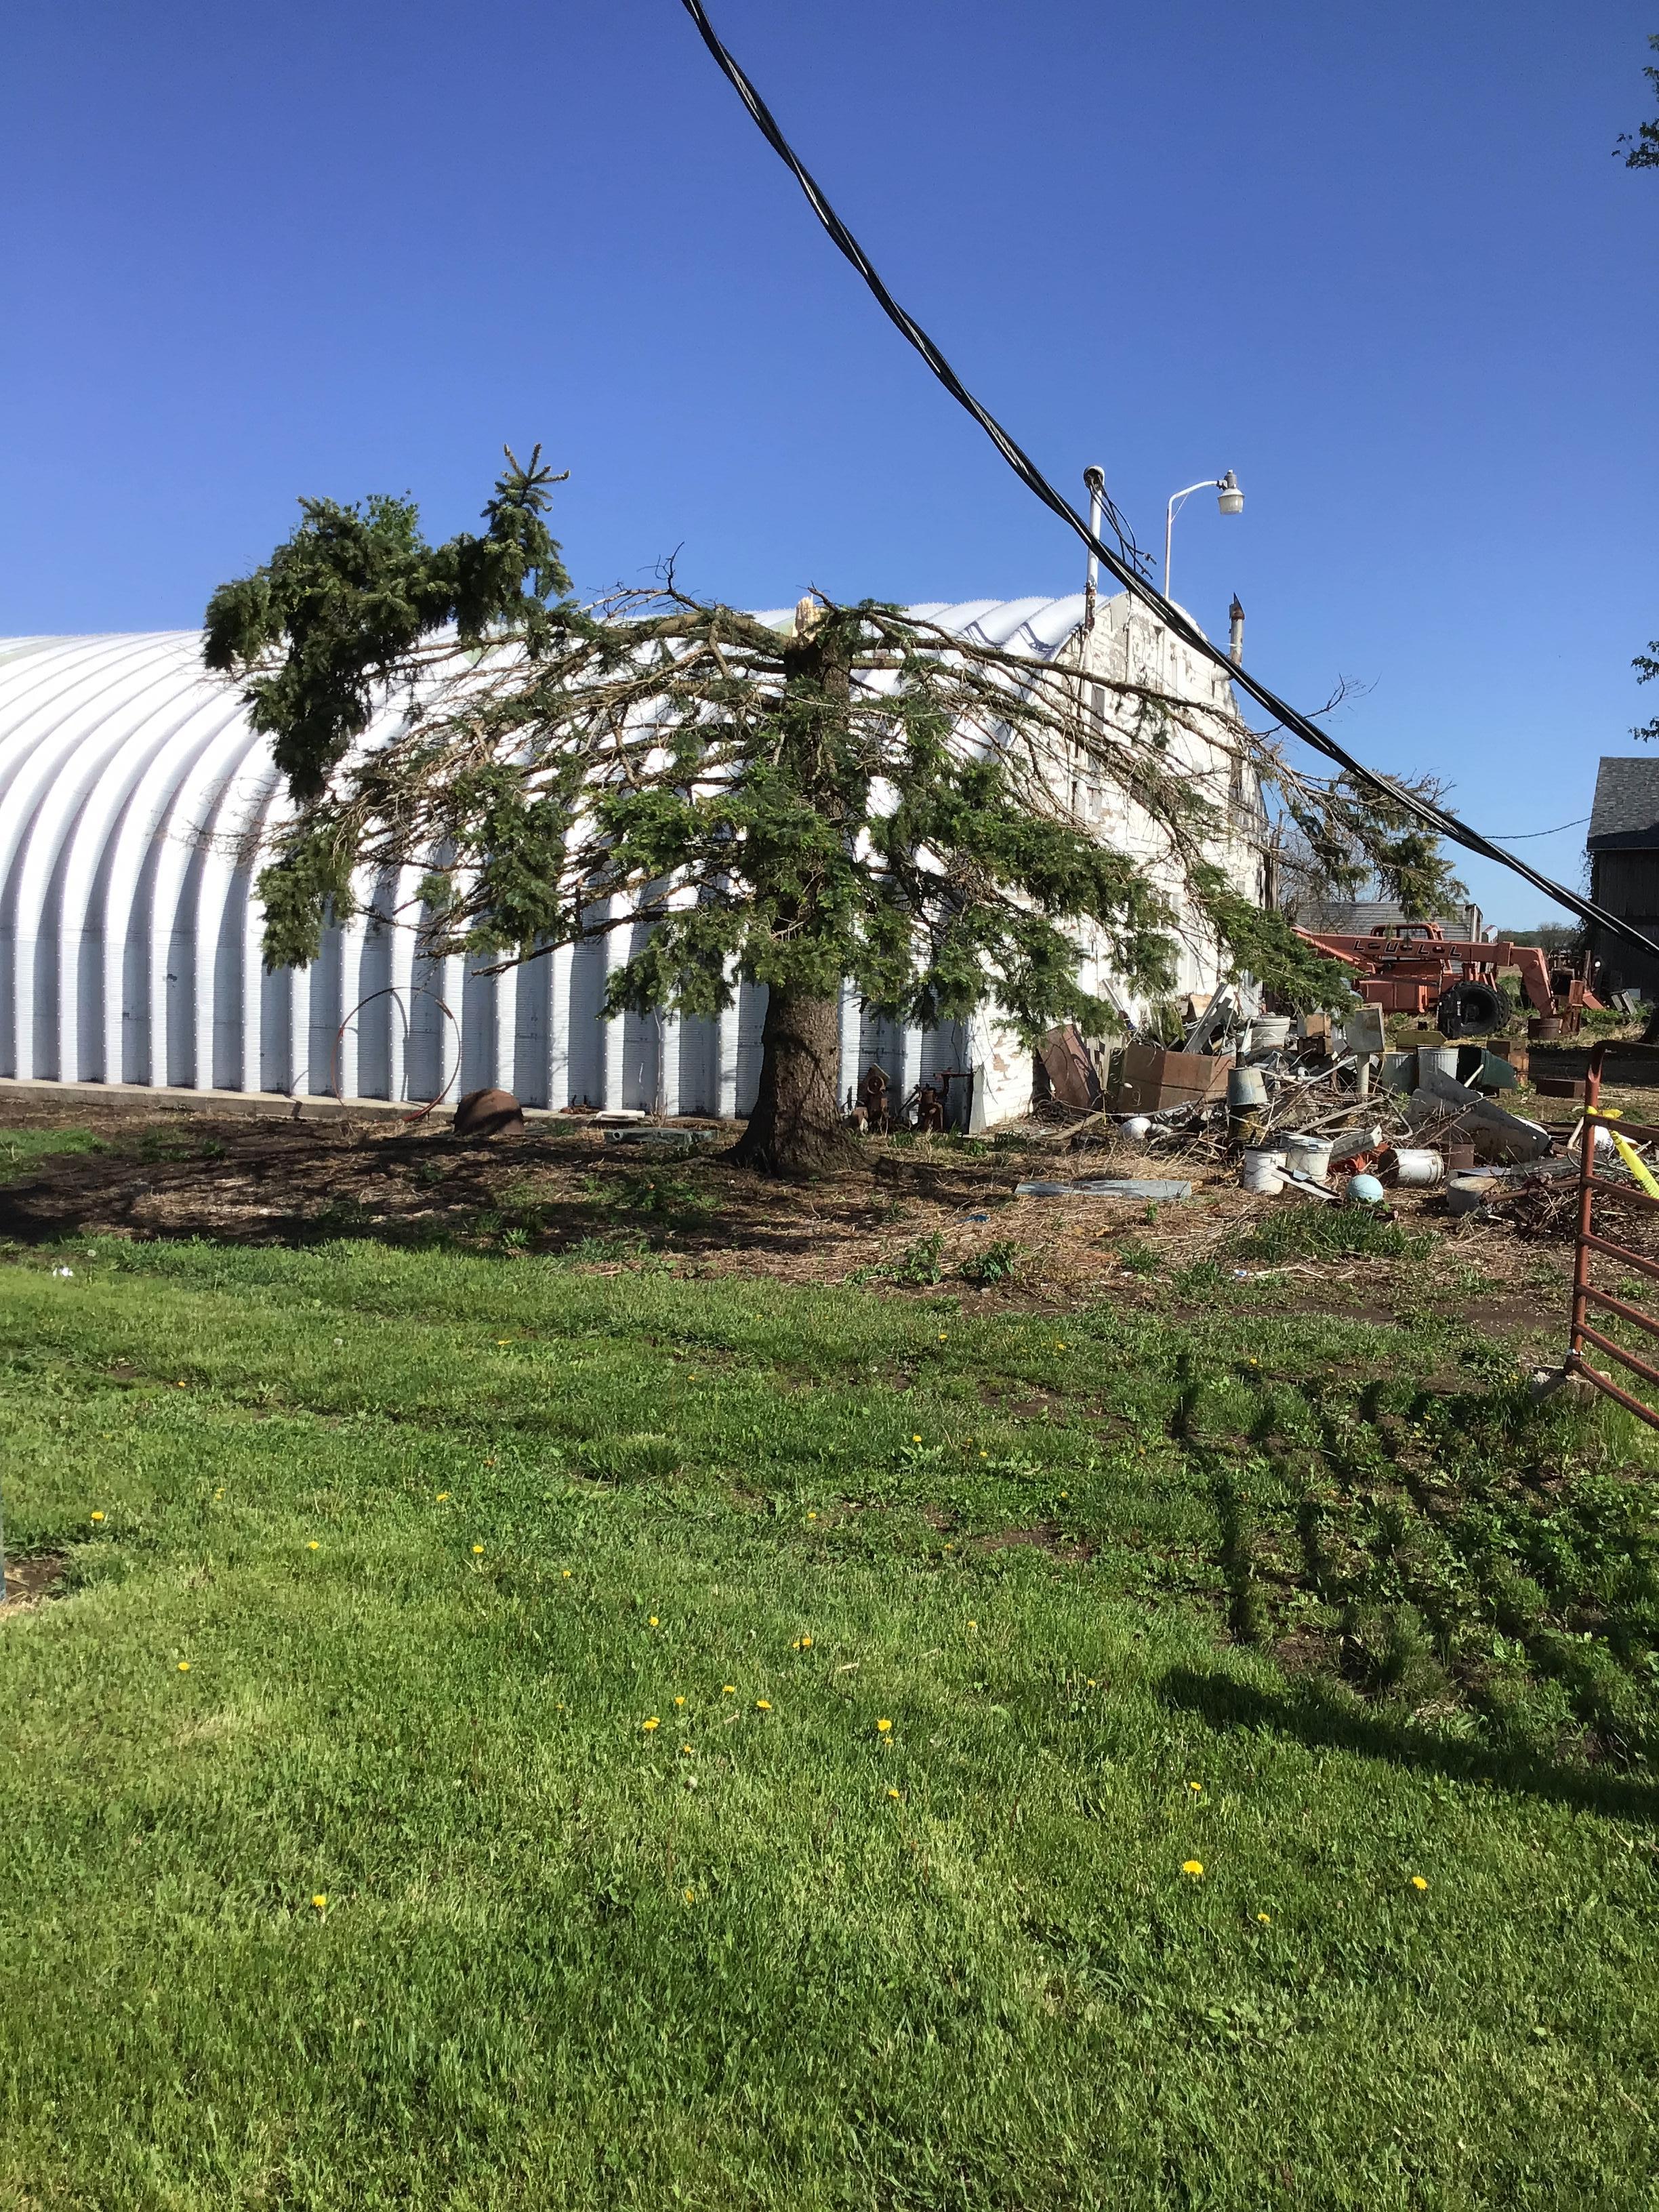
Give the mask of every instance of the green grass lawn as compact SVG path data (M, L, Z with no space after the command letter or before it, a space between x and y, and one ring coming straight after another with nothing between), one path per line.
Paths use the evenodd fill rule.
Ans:
M102 1142L92 1133L82 1130L40 1127L0 1128L0 1181L8 1181L21 1176L38 1162L56 1154L95 1152L106 1149Z
M1 1271L7 1545L67 1555L62 1595L0 1620L0 2207L909 2208L1650 2207L1659 2045L1654 1756L1659 1740L1659 1546L1645 1448L1614 1414L1528 1401L1509 1357L1455 1322L1370 1328L1246 1312L988 1316L965 1303L386 1249L366 1240L300 1253L112 1243L13 1255Z

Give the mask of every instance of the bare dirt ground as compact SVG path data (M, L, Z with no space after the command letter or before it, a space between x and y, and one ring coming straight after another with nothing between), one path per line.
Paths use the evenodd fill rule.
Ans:
M92 1236L301 1245L344 1237L547 1258L601 1273L644 1266L823 1284L864 1283L899 1296L953 1294L1000 1304L1066 1308L1097 1297L1175 1310L1220 1297L1285 1310L1383 1320L1430 1306L1541 1344L1565 1334L1570 1207L1534 1228L1449 1218L1437 1194L1401 1192L1391 1200L1400 1225L1421 1240L1408 1256L1254 1253L1250 1243L1275 1217L1310 1201L1245 1194L1231 1164L1213 1147L1139 1146L1111 1132L1075 1150L1066 1130L1029 1123L986 1139L869 1139L861 1169L805 1186L781 1185L733 1167L721 1155L736 1127L706 1124L695 1148L614 1142L591 1122L541 1119L522 1135L469 1143L440 1122L212 1121L167 1108L98 1107L79 1101L6 1108L7 1127L25 1135L58 1128L89 1132L99 1149L52 1153L16 1165L0 1190L0 1240L31 1245ZM1180 1177L1194 1184L1189 1200L1158 1205L1114 1198L1018 1198L1018 1182L1105 1175Z

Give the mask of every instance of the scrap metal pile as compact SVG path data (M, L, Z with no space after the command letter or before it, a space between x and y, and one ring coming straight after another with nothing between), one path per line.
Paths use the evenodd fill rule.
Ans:
M1517 1086L1520 1049L1502 1040L1389 1048L1382 1009L1365 1005L1352 1014L1245 1018L1219 994L1176 1052L1133 1043L1115 1053L1111 1098L1071 1128L1071 1148L1082 1153L1116 1133L1186 1168L1237 1161L1241 1187L1261 1196L1287 1194L1328 1204L1386 1205L1391 1189L1438 1194L1451 1215L1501 1216L1536 1234L1569 1227L1581 1127L1557 1133L1498 1102ZM1659 1184L1634 1146L1600 1130L1605 1170L1659 1197ZM1158 1195L1188 1195L1164 1182Z

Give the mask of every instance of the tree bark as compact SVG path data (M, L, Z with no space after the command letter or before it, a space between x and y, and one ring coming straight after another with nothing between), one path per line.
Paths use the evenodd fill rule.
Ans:
M773 1175L805 1177L859 1164L862 1155L846 1127L839 1097L839 1010L836 1000L790 992L775 986L769 993L763 1033L763 1058L758 1092L745 1132L731 1155L737 1163Z
M771 1175L805 1177L860 1164L862 1155L845 1124L839 1097L839 1008L836 1000L772 983L763 1032L763 1057L757 1096L744 1134L732 1151L733 1161ZM786 689L781 758L828 819L840 819L840 798L819 767L823 753L845 734L850 694L853 639L833 617L819 620L805 600L797 610L797 632L783 654ZM787 917L810 927L812 915L798 911Z

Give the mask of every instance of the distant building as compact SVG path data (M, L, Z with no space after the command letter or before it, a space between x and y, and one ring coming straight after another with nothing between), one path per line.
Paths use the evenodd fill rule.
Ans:
M1659 756L1606 756L1601 759L1586 847L1589 857L1591 899L1652 937L1659 938ZM1650 1000L1659 997L1659 961L1591 927L1591 951L1599 965L1595 988L1601 997L1622 989L1635 989Z
M1366 935L1380 927L1402 924L1407 919L1403 908L1396 902L1376 901L1300 906L1294 917L1300 926L1313 932L1342 935ZM1447 937L1460 940L1480 941L1486 927L1480 908L1472 902L1449 916L1441 918L1439 925Z

